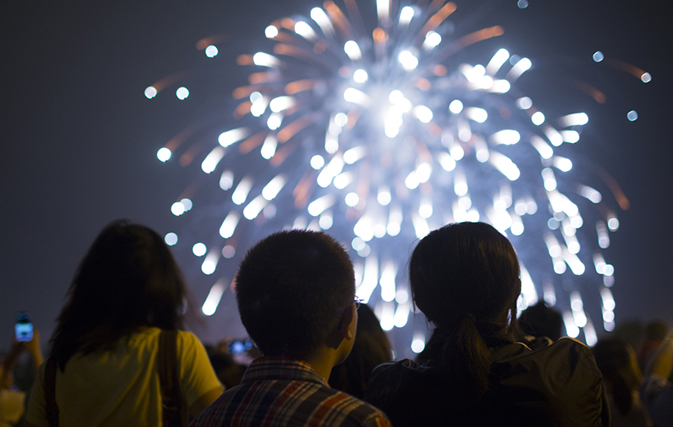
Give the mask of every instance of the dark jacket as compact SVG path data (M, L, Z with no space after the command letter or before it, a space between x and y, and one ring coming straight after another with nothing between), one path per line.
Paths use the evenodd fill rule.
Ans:
M602 378L591 352L584 344L570 338L563 338L554 343L544 338L517 342L502 340L486 340L492 353L492 361L489 390L483 395L476 395L452 385L444 370L431 358L420 365L408 359L384 364L376 368L369 380L364 399L385 412L396 427L415 426L564 426L573 427L610 425L610 415L603 389Z

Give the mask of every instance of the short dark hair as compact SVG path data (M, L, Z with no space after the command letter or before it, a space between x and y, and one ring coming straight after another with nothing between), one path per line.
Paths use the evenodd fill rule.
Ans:
M536 337L540 337L545 336L549 338L553 341L557 340L561 337L563 324L563 319L561 313L554 309L546 305L544 300L539 300L538 303L527 308L522 312L518 320L519 325L522 331L527 334Z
M52 355L62 369L73 354L80 351L86 354L99 350L109 350L121 337L131 334L144 325L164 329L182 329L188 294L183 277L168 247L160 236L150 228L132 223L127 220L117 220L105 227L97 237L79 266L68 292L68 299L58 318L58 323L52 339Z
M336 327L342 318L345 308L352 304L355 288L352 262L343 247L326 233L301 230L290 230L273 234L259 242L247 252L237 271L235 288L238 307L242 322L252 340L264 355L305 357L327 341L328 333Z

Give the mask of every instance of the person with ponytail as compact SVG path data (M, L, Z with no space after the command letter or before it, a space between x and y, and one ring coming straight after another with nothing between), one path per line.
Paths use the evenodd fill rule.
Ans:
M531 426L609 426L610 418L600 373L589 348L578 341L565 337L554 343L546 338L524 337L517 325L517 300L521 292L520 269L516 253L507 238L488 224L467 222L447 225L430 233L420 241L414 250L409 263L409 279L414 304L436 328L417 363L408 359L381 365L373 372L365 391L365 400L382 409L396 427L415 426L481 426L504 425Z

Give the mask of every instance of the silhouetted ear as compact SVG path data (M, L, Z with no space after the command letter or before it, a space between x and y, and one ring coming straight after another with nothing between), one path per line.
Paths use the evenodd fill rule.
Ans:
M353 303L350 308L345 310L344 315L341 322L339 331L341 339L354 340L357 328L358 315L357 314L357 309Z

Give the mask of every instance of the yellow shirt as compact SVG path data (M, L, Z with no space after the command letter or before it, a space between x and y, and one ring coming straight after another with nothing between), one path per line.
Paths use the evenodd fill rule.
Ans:
M161 391L157 363L160 328L143 328L139 332L120 340L113 351L97 352L88 355L76 354L66 363L64 373L57 369L56 382L56 400L60 413L60 425L69 427L140 426L161 426ZM203 346L192 333L180 331L177 337L177 362L179 367L180 389L188 408L200 397L210 391L221 386L213 370ZM43 386L45 363L40 368L33 388L25 420L38 427L48 427Z

